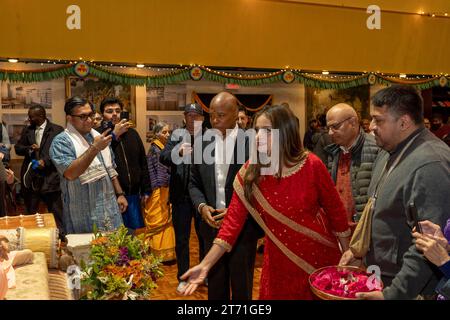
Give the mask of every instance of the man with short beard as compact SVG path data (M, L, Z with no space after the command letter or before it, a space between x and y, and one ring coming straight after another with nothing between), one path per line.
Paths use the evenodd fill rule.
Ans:
M363 230L359 242L357 238L359 224L350 244L350 250L346 251L341 259L341 265L354 264L375 265L379 267L384 285L383 291L357 293L357 297L364 299L378 299L397 300L414 299L421 295L426 297L433 294L440 277L439 270L431 266L417 250L412 235L412 229L415 223L408 213L412 204L416 208L418 221L428 220L443 228L449 216L450 200L450 149L423 126L423 99L414 87L403 85L394 85L377 92L372 99L371 125L377 145L386 151L376 160L368 193L370 197L367 209L361 218L360 225L364 221L370 221Z

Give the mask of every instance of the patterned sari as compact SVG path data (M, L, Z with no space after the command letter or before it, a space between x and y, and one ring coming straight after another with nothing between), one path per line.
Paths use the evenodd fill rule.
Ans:
M341 255L336 236L350 236L350 231L347 221L346 212L330 176L322 162L314 154L308 154L304 160L293 167L279 179L273 176L263 176L258 186L253 189L253 204L248 203L244 195L244 178L248 163L240 170L234 182L234 194L223 223L218 235L214 242L230 250L235 242L249 213L266 233L264 257L260 285L260 299L314 299L308 280L309 274L321 267L338 264Z
M169 169L159 162L159 156L164 146L159 140L154 140L151 146L147 157L151 184L152 189L152 193L145 205L144 213L145 229L145 238L155 254L161 257L163 261L170 261L175 259L175 235L172 223L171 207L169 201Z

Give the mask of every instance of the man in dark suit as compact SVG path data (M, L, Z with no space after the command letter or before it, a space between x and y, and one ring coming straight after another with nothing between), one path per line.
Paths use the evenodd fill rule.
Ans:
M177 276L178 280L189 268L190 263L189 248L189 242L191 231L192 218L194 218L194 226L196 231L199 244L199 259L202 260L204 256L204 244L199 232L200 217L193 205L189 193L189 185L191 170L191 163L181 163L177 164L172 157L172 151L177 152L180 157L192 157L192 149L194 136L198 134L202 134L202 123L204 119L202 107L198 104L189 104L184 107L184 117L186 125L184 129L179 129L173 133L165 147L161 152L160 157L160 162L171 168L169 190L170 188L169 199L172 205L172 220L175 233L176 246L175 247L178 271ZM181 280L176 291L179 292L187 283ZM184 137L190 137L190 142L183 142ZM199 132L195 132L195 121L197 123Z
M59 175L49 156L49 149L54 137L64 130L61 126L51 123L46 117L46 112L43 106L37 105L30 107L28 114L30 125L23 129L20 140L15 145L15 153L25 157L21 170L21 189L25 202L26 210L28 214L33 214L37 212L39 208L39 203L42 199L47 206L49 212L53 214L61 236L65 233L62 220L62 204Z
M221 92L212 99L210 106L210 118L213 129L218 133L210 143L203 143L202 150L203 157L201 163L197 163L196 155L197 141L194 142L194 163L192 167L190 186L190 195L193 203L203 219L200 224L200 233L205 243L205 252L210 250L232 196L234 178L243 164L248 158L248 140L246 140L244 131L237 126L238 110L237 99L228 92ZM235 246L231 252L223 256L210 271L208 278L208 300L230 300L230 285L233 300L252 300L253 275L257 240L261 232L255 221L249 217ZM226 154L233 150L233 155ZM212 159L204 159L209 155Z

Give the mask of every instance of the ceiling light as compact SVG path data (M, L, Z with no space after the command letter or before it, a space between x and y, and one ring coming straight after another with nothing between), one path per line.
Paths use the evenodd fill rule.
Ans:
M137 64L136 67L140 68L144 68L146 66L143 64Z
M402 78L406 78L406 74L400 74L399 77Z
M328 75L329 73L329 71L324 71L326 70L322 71L323 76L324 75Z
M8 59L8 62L13 63L17 63L18 61L19 60L15 58L12 58Z

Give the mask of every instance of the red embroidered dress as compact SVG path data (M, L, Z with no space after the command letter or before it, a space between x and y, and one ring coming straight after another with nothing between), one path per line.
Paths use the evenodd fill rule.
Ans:
M349 231L346 212L329 174L320 159L313 154L308 154L306 159L292 168L280 179L270 176L264 176L259 185L253 192L255 200L254 208L244 198L243 179L248 163L243 166L236 177L234 184L234 193L224 221L214 242L230 250L240 232L249 212L266 232L264 257L260 285L260 299L311 299L315 298L309 288L308 277L315 269L330 265L337 265L341 256L335 235L349 236Z

